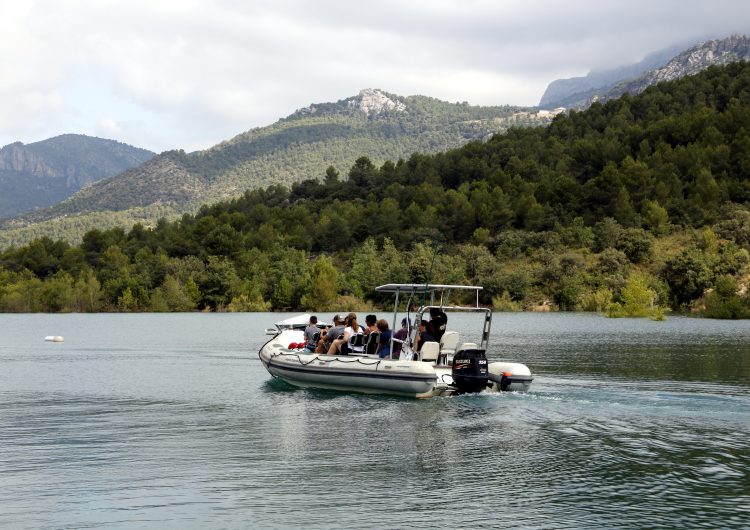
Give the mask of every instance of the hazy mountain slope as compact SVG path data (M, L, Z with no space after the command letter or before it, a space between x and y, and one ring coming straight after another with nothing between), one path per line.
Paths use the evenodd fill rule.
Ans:
M634 80L623 82L609 90L603 96L603 100L616 98L626 93L633 95L638 94L650 86L664 81L668 81L695 74L713 65L723 65L742 60L750 60L750 39L746 36L733 36L725 39L703 42L679 54L662 67L648 72Z
M275 183L288 184L312 178L322 178L327 167L334 166L344 175L358 157L367 156L376 164L408 157L415 152L436 152L459 146L472 139L486 138L511 126L548 123L552 116L541 116L516 107L476 107L463 103L449 103L423 96L400 97L377 90L363 90L359 95L336 102L311 105L269 126L250 130L207 150L189 154L181 151L165 152L139 167L130 170L114 178L91 185L64 202L5 222L0 237L0 244L18 243L53 231L59 235L62 218L69 227L65 237L76 241L88 228L121 224L123 219L142 218L143 212L156 211L173 215L196 210L199 205L238 195L245 190ZM114 212L112 225L103 220L102 212ZM155 223L154 219L145 219L147 224ZM139 209L137 214L128 211L134 208ZM86 216L96 212L89 222Z
M154 153L111 140L71 134L68 134L26 145L19 142L8 145L0 149L0 218L13 216L23 212L50 205L65 199L87 185L139 165L153 157Z
M632 95L642 92L645 88L663 81L667 81L694 74L712 65L722 65L741 60L750 60L750 39L745 36L733 36L726 38L701 42L681 52L672 48L650 56L642 62L629 68L607 71L603 77L593 72L585 77L554 81L548 88L540 103L540 107L545 108L561 107L580 109L586 108L594 101L603 101L619 97L627 92ZM659 65L646 71L642 68L650 64ZM671 53L671 58L664 60Z
M682 51L685 47L680 45L671 47L648 55L640 62L610 69L602 70L593 70L585 76L554 80L549 84L542 97L539 104L540 108L549 109L560 107L574 107L589 100L591 96L602 90L614 86L620 82L638 77L648 71L665 65L672 58Z

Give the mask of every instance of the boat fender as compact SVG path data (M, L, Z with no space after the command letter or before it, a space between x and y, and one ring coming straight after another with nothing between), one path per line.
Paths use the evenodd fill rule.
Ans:
M512 382L511 377L513 374L509 371L504 371L503 373L497 374L490 372L488 374L488 379L493 382L497 384L498 388L502 391L506 391Z

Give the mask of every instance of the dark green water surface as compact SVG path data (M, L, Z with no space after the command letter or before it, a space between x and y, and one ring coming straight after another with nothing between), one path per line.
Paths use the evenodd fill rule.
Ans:
M296 389L272 380L256 356L266 328L285 314L139 314L135 315L0 315L0 527L5 528L556 528L750 528L750 322L727 322L673 317L663 323L577 314L495 314L489 358L527 363L535 377L530 392L414 400ZM448 324L471 340L465 318L457 315ZM63 344L44 343L45 335L65 335Z

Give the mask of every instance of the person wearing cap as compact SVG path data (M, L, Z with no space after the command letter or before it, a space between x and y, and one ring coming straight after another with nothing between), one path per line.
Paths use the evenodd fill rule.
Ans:
M317 353L327 353L334 340L338 339L343 335L345 327L340 315L336 314L333 318L333 327L332 327L321 334L321 338L318 343L316 350Z

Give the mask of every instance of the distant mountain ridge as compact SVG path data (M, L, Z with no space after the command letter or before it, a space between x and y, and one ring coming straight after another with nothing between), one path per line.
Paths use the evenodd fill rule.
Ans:
M182 213L195 211L200 205L238 196L246 190L276 183L287 185L307 179L324 177L327 167L333 166L344 175L358 157L367 156L375 163L410 157L414 152L432 153L458 147L471 140L485 139L514 125L532 125L549 123L554 116L537 114L526 108L509 106L485 107L471 106L466 103L451 103L424 96L399 96L376 89L364 89L358 95L335 102L313 104L299 110L269 126L252 129L207 150L191 153L177 150L161 153L139 166L128 170L114 178L92 184L59 204L6 221L2 226L7 232L0 234L0 245L45 235L74 238L95 226L102 226L102 212L110 212L113 223L121 225L139 221L151 226L161 216L176 216ZM8 234L8 229L25 231Z
M607 91L601 98L605 100L619 97L626 93L633 95L638 94L650 86L664 81L668 81L695 74L711 66L725 65L733 62L750 60L750 37L736 35L723 39L703 42L679 54L662 67L652 70L633 80L621 82Z
M561 107L583 109L595 101L604 101L619 97L626 93L633 95L637 94L654 84L694 74L712 65L722 65L741 60L750 60L750 38L739 34L722 39L718 39L701 42L687 49L674 47L649 55L640 63L599 73L593 72L584 77L552 81L548 87L540 102L540 108Z
M585 76L556 80L551 82L540 99L539 108L550 109L557 107L576 107L578 102L587 102L592 95L604 88L611 87L625 80L635 78L651 70L665 65L685 47L682 46L672 46L672 47L649 54L640 62L615 68L591 71Z
M119 174L126 170L139 165L153 157L155 153L116 141L74 134L65 134L46 140L25 145L19 141L0 148L0 218L13 216L26 211L48 206L65 199L86 186L102 179Z
M90 184L71 197L50 207L24 214L0 223L0 247L23 243L42 235L76 241L92 227L128 226L137 221L152 226L160 216L173 218L183 213L194 212L202 205L238 196L246 190L276 184L290 185L308 179L323 178L327 167L332 166L344 174L360 156L367 156L377 165L386 160L407 159L413 152L432 153L458 147L472 140L483 140L512 126L541 125L551 122L555 113L513 106L479 107L461 103L451 103L424 96L400 96L376 89L365 89L355 96L334 102L311 104L268 126L247 131L204 151L189 153L180 150L165 152L112 178ZM710 66L750 59L750 38L739 36L703 42L666 60L672 49L652 54L638 64L591 73L587 77L553 81L542 99L547 107L586 108L593 102L616 98L625 93L637 94L652 84L696 73ZM7 148L4 165L12 169L0 170L0 192L7 183L6 172L21 166L43 177L54 167L45 159L29 155L16 143ZM56 194L63 181L59 179L49 181L48 188ZM0 199L20 194L10 186L10 192L0 193ZM10 198L8 205L20 202Z

